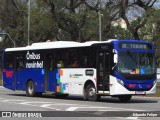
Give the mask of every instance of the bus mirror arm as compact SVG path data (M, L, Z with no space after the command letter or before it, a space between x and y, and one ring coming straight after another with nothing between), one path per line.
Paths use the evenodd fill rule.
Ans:
M116 54L114 54L114 63L116 63L117 65L118 61L118 55Z
M118 54L114 54L114 64L115 64L112 68L112 70L117 66L118 62Z
M116 66L117 66L117 62L112 68L113 71Z

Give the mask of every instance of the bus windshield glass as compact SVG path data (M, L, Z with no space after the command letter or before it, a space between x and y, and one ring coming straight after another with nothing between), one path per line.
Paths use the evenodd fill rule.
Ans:
M127 75L131 74L144 75L148 75L155 74L156 72L155 58L153 53L141 52L132 52L128 51L126 52L120 52L118 53L118 57L117 72L121 74L129 74Z

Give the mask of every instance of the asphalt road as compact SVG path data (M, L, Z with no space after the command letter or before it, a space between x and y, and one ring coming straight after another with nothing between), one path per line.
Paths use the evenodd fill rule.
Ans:
M107 97L103 97L100 101L96 102L84 101L82 97L70 96L66 99L58 99L51 95L45 95L45 94L41 97L26 97L25 92L19 91L14 91L8 90L2 87L0 87L0 120L4 119L8 120L8 117L12 116L11 120L12 119L18 120L22 119L21 116L22 118L28 120L27 116L34 120L49 119L59 120L63 119L68 120L75 120L75 118L80 120L91 120L89 119L96 120L107 120L105 119L120 120L122 119L127 120L148 120L153 119L153 115L155 120L158 120L159 118L155 116L160 116L160 98L150 98L148 97L134 96L129 103L120 103L118 99L117 98ZM32 118L34 117L39 117L37 118ZM144 117L139 117L142 116Z

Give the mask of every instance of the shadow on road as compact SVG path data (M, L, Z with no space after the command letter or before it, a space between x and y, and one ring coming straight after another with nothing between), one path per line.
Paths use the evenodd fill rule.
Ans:
M125 103L120 102L118 98L107 96L103 97L102 97L99 102L98 100L97 102L111 103L124 104L133 104L137 103L135 104L142 103L147 103L145 104L149 103L147 104L152 103L156 103L159 101L153 98L138 97L132 97L132 98L129 102ZM40 97L36 97L36 98L40 98L44 99L42 98L53 99L57 99L68 100L83 101L84 101L82 96L69 96L66 98L61 99L63 98L56 98L54 95L44 94ZM7 94L11 96L28 97L26 95L26 94Z

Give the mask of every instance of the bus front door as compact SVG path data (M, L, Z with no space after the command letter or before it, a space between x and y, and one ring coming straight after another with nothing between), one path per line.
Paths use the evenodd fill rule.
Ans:
M100 91L104 91L102 92L106 91L109 91L109 83L110 67L110 55L108 51L98 51L97 54L97 90Z

